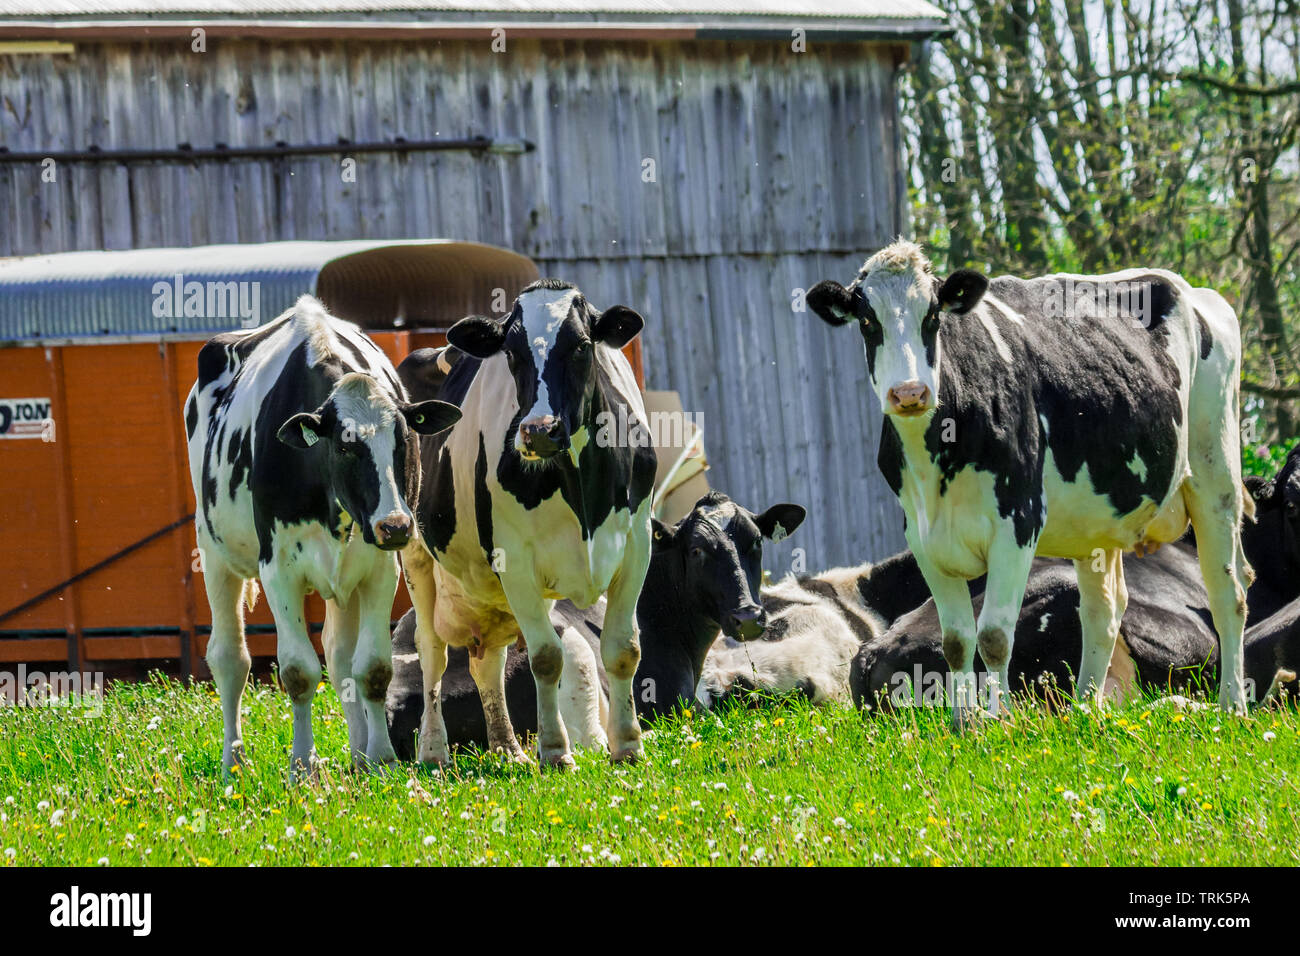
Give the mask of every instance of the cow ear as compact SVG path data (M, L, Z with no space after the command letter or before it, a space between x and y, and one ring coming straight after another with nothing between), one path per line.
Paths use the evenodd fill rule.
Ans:
M436 400L429 400L402 406L401 410L410 428L418 434L433 435L455 424L462 416L461 410L455 405Z
M939 307L943 311L959 315L967 313L976 306L988 288L989 280L982 274L970 269L955 270L944 282L939 291Z
M806 295L807 305L826 323L833 326L841 326L853 320L856 316L854 305L854 295L837 282L830 280L824 280L811 288Z
M450 344L473 357L481 359L486 359L500 352L505 340L505 332L503 327L493 319L483 316L467 316L456 323L448 330L447 339Z
M777 542L793 533L806 517L806 509L796 504L784 503L775 505L755 517L756 524L763 536Z
M284 423L277 432L278 439L288 446L300 449L306 449L314 445L324 437L321 433L322 421L320 415L309 412L301 412L293 416Z
M656 518L651 517L652 531L652 553L659 553L671 549L675 542L675 529Z
M607 309L597 318L592 327L592 336L594 340L615 348L623 348L640 333L644 325L644 320L640 314L628 307L621 305L616 305Z

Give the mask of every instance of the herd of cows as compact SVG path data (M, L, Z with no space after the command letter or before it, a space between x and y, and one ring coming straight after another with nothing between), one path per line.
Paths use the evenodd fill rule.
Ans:
M396 368L356 326L332 317L309 295L266 326L218 335L204 345L185 411L198 540L213 623L207 656L223 706L225 770L242 761L241 697L251 669L243 618L262 588L276 621L279 676L293 703L292 770L309 773L315 758L310 707L322 674L304 616L304 597L315 590L327 603L322 637L329 674L344 704L353 761L367 767L405 758L447 764L453 745L476 744L528 762L517 734L534 733L542 764L571 768L573 747L605 746L615 762L638 758L644 717L758 691L855 702L872 711L916 704L951 705L956 727L1006 709L1011 691L1085 704L1201 685L1217 674L1221 706L1242 713L1250 703L1294 693L1300 654L1300 448L1271 481L1241 480L1238 393L1240 339L1235 313L1221 297L1161 270L1023 280L958 270L940 282L918 245L899 240L870 257L847 288L829 279L808 290L807 305L831 326L859 325L870 381L884 414L878 464L903 508L908 551L877 563L762 583L762 542L793 534L807 516L798 504L775 504L759 514L713 491L672 527L653 518L655 451L640 441L607 441L594 424L615 410L637 423L647 416L623 347L641 331L643 318L625 305L597 311L574 285L547 279L524 288L503 321L474 315L452 326L445 349L415 351ZM414 607L389 635L400 557Z

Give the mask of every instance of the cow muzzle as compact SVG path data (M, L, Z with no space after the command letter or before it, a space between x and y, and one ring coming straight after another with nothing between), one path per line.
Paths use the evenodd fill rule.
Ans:
M396 550L404 547L409 543L414 525L411 516L401 512L394 512L374 524L373 528L375 541L380 550Z
M520 424L516 445L516 448L525 459L549 459L569 446L569 436L563 425L555 416L548 415L541 418L527 420Z
M905 417L916 416L924 413L933 407L933 396L929 386L919 381L910 381L892 386L886 394L890 413Z
M728 636L738 640L745 641L754 639L760 636L766 629L766 612L761 606L753 605L735 611L727 617L727 626Z

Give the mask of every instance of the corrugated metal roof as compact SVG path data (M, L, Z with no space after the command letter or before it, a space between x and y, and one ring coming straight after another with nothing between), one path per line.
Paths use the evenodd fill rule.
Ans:
M695 15L830 18L861 20L895 20L944 21L945 13L925 0L0 0L0 17L76 17L93 19L123 17L171 17L183 15L254 18L294 16L408 14L451 12L523 15L533 14L634 15L650 20Z
M537 276L536 266L525 256L489 245L449 240L359 240L355 241L300 241L202 247L75 252L0 260L0 341L176 333L207 333L256 325L275 317L305 293L317 293L335 313L371 328L440 324L486 307L492 289L505 288L512 298L518 287Z

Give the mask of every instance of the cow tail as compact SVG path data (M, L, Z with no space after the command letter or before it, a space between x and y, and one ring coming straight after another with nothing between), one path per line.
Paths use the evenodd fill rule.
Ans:
M248 579L245 583L243 594L244 603L250 612L255 608L260 591L258 583L256 579Z
M1243 517L1253 523L1256 521L1256 506L1255 499L1249 487L1245 486L1243 482L1244 503L1243 510Z

